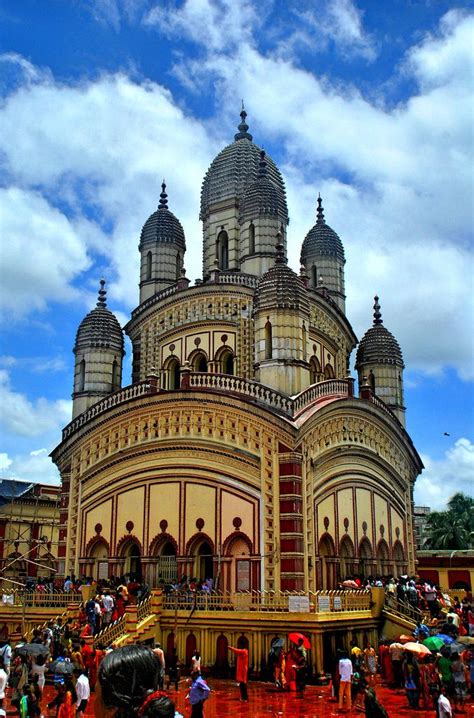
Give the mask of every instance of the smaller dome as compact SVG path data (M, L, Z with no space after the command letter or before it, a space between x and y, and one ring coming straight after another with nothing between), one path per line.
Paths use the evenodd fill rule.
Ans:
M166 191L166 185L163 180L158 209L149 217L142 228L140 242L140 249L144 243L172 243L177 245L184 250L186 249L184 231L180 222L168 208L168 203Z
M254 311L263 310L271 310L277 308L283 308L303 311L309 314L309 304L306 287L303 282L293 270L286 264L283 252L283 245L279 242L276 247L277 251L276 263L257 281L254 303Z
M256 180L248 187L243 196L240 207L240 222L243 223L250 220L255 219L262 215L271 215L278 218L286 223L288 222L288 215L285 195L282 191L269 177L267 173L267 163L265 157L265 150L260 151L259 173Z
M122 330L116 316L106 307L106 292L104 289L105 281L101 280L97 305L82 321L79 326L76 336L75 344L73 350L75 354L79 349L101 348L116 350L124 354L124 339Z
M368 364L390 364L397 365L404 369L403 357L399 344L391 332L384 327L380 311L379 297L375 295L374 300L374 321L373 325L365 334L361 340L357 350L355 366L356 370L362 366Z
M304 265L311 259L317 256L332 256L337 257L340 261L345 262L344 250L342 242L337 234L325 221L321 198L319 195L318 200L317 219L316 223L308 233L303 242L301 253L301 261Z

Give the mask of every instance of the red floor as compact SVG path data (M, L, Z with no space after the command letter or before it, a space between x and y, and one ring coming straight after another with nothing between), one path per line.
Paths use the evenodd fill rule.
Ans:
M211 696L205 706L205 718L278 718L282 716L289 718L329 718L342 715L337 710L337 705L331 698L329 687L321 687L309 686L306 691L305 698L301 700L292 694L278 692L270 683L249 682L249 703L241 703L239 699L239 689L233 681L215 680L211 678L208 682L212 689ZM415 711L408 708L404 691L394 691L382 686L377 686L377 694L380 701L385 707L390 718L435 718L435 710L427 711L422 709ZM177 693L172 689L169 696L175 701L176 707L186 718L190 716L189 703L184 699L187 692L186 679L182 679ZM468 701L463 715L467 718L474 718L474 701ZM54 688L46 686L44 705L54 696ZM365 711L352 708L350 716L363 716ZM94 716L92 698L86 716ZM11 715L9 703L7 701L7 712ZM49 714L52 718L55 714L52 710ZM47 708L43 715L48 716Z

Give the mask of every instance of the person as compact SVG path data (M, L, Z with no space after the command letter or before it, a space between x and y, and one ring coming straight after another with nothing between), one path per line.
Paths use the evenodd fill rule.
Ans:
M164 652L162 648L160 643L156 643L153 650L160 660L161 668L159 680L159 689L163 689L164 684L165 670L165 659Z
M304 645L304 639L300 637L294 651L294 666L296 674L296 690L300 697L303 697L305 688L305 683L307 660L307 654Z
M201 670L201 656L198 650L196 650L191 658L191 674L196 670L200 672Z
M414 709L418 709L420 694L420 674L418 664L416 660L411 653L408 652L403 665L403 672L405 684L405 689L409 706Z
M175 690L178 691L179 682L180 678L180 666L176 647L173 647L171 653L172 654L168 654L168 674L169 678L168 687L168 691L171 684L174 682Z
M11 664L12 652L11 644L9 638L0 650L0 657L3 661L3 666L5 671L8 677L10 674L10 668Z
M45 673L47 669L46 660L45 655L39 655L33 657L31 672L32 677L37 676L37 683L42 693L45 685Z
M5 697L5 692L8 680L8 676L4 668L3 658L2 660L0 657L0 700L3 700Z
M458 653L453 653L451 656L452 662L451 667L453 680L455 712L463 712L464 703L467 695L467 687L466 676L467 670L465 665Z
M376 696L374 689L370 686L368 686L365 691L364 704L365 714L366 718L389 718L385 709L379 702Z
M109 625L112 619L112 614L114 609L115 603L113 598L108 590L105 590L102 599L103 614L102 619L103 626Z
M442 685L438 701L438 714L439 718L452 718L452 710L450 702L446 694L446 688Z
M6 718L6 711L3 706L4 704L4 699L0 699L0 718Z
M158 689L159 672L161 667L159 659L152 649L144 645L130 644L110 651L102 661L99 668L94 705L95 718L113 718L118 715L122 718L183 718L181 714L175 712L175 706L167 694Z
M207 699L209 697L210 689L206 681L202 678L199 670L194 669L191 674L192 684L188 696L191 706L192 711L191 714L191 718L203 718L203 711L204 703Z
M57 718L75 718L76 714L77 693L74 685L70 677L68 675L65 679L63 700L59 706L59 709L57 714Z
M369 644L364 651L364 671L366 675L368 683L372 685L375 683L376 674L377 672L377 658L375 649Z
M351 687L353 671L352 663L348 656L347 651L343 651L338 665L338 671L340 679L339 686L339 695L338 706L339 710L344 710L344 702L347 711L350 711L352 706L351 695Z
M235 678L239 685L240 695L240 700L244 702L248 702L248 693L247 688L248 672L249 656L248 649L245 648L241 649L229 646L228 647L229 650L236 654L236 671Z
M75 687L77 696L76 705L76 714L77 718L83 718L84 714L85 714L90 696L90 686L88 677L85 674L84 669L80 668L75 668L74 673L77 678Z
M22 695L20 701L19 708L20 714L20 718L33 718L31 711L31 697L29 685L24 685L22 689Z

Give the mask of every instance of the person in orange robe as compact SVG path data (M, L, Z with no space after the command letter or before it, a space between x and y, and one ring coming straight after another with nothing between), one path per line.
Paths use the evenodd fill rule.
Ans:
M71 680L67 678L65 685L65 693L63 701L60 705L58 711L57 718L76 718L76 707L77 695L73 684Z
M240 700L244 702L248 702L248 695L247 686L248 674L249 656L247 648L241 649L229 646L228 649L236 654L236 680L239 684L240 696Z

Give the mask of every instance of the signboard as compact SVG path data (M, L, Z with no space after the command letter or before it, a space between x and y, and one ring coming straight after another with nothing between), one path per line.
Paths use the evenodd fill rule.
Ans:
M98 580L104 580L108 578L108 562L106 561L100 561L98 564Z
M289 612L295 612L310 613L310 604L309 597L301 595L299 596L294 596L290 595L288 598L288 608Z
M318 596L318 611L321 612L329 612L330 610L330 597L328 596Z
M237 576L236 587L237 591L250 591L250 560L238 560L236 569L237 571Z
M333 606L334 610L342 610L342 598L339 596L335 596L333 600Z

